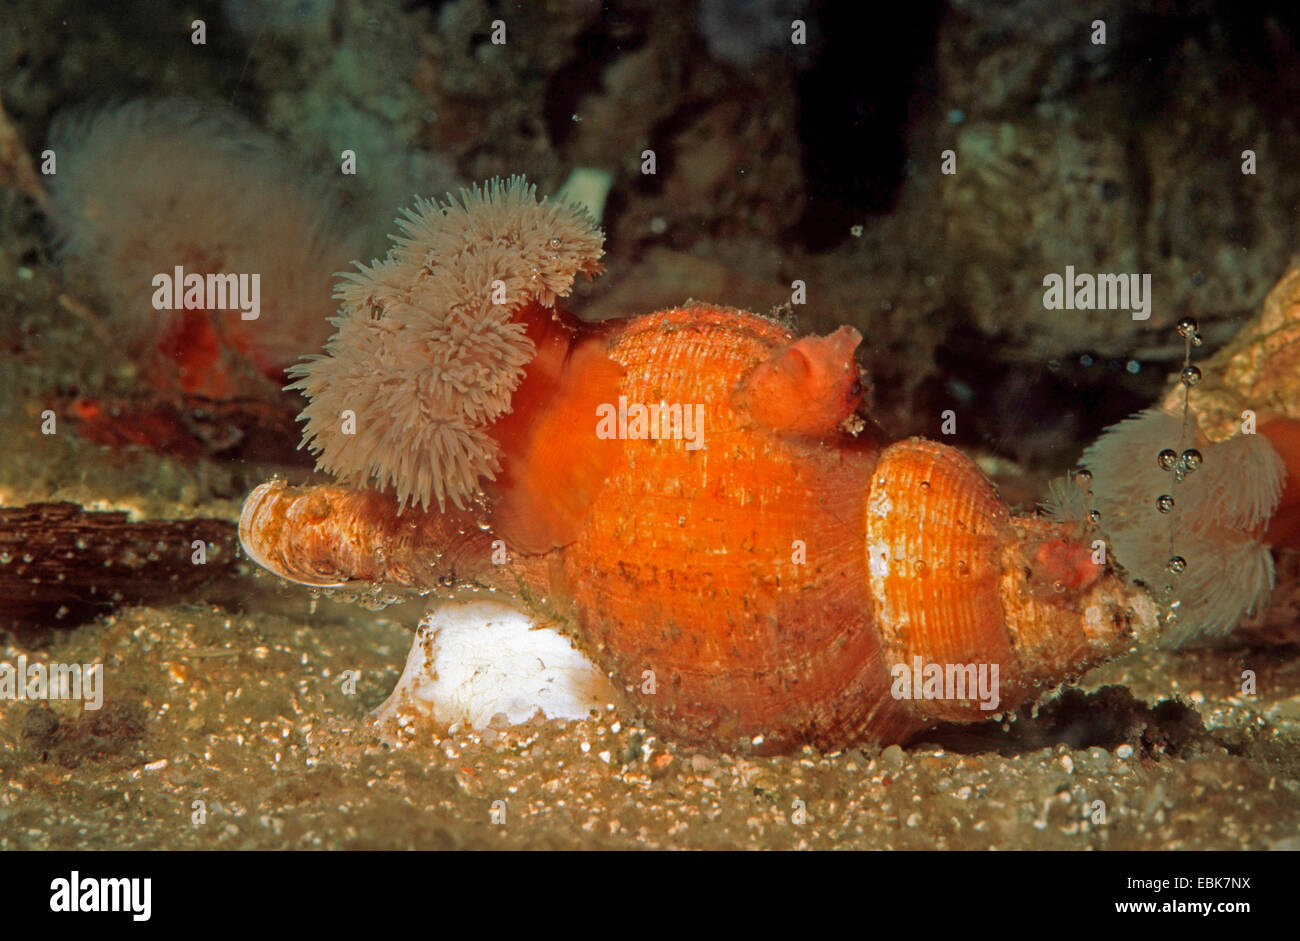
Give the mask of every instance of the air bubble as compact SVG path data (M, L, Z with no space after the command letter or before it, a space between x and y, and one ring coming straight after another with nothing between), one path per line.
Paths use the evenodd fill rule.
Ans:
M1199 330L1198 322L1192 317L1184 317L1177 323L1177 330L1180 336L1184 338L1191 338L1195 337Z
M1162 494L1157 498L1156 503L1157 509L1162 513L1169 513L1174 509L1175 503L1173 496L1168 494Z
M1157 456L1157 464L1162 470L1171 471L1176 467L1178 455L1174 450L1166 448L1160 451Z
M1202 375L1201 370L1197 367L1193 365L1189 365L1182 370L1180 376L1180 380L1185 386L1192 387L1196 386L1201 381Z
M1101 519L1101 515L1100 511L1096 509L1091 509L1088 514L1088 518L1091 523L1095 524L1099 523Z
M1197 470L1201 467L1203 459L1202 455L1197 449L1187 449L1182 454L1180 459L1183 469L1188 472L1192 472Z
M1167 567L1170 572L1174 574L1181 574L1186 570L1187 564L1185 559L1179 556L1173 556L1168 560ZM1173 618L1172 611L1169 617Z
M1093 478L1092 472L1085 468L1076 471L1075 476L1075 480L1081 485L1086 485L1091 483Z

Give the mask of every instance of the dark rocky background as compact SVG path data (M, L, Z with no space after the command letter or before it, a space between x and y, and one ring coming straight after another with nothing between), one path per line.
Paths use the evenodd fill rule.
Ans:
M1227 341L1286 269L1296 240L1300 8L1294 4L1156 0L959 0L886 4L805 0L545 0L541 2L325 0L85 3L9 0L0 21L0 99L25 150L39 154L58 115L81 106L178 93L235 109L278 137L296 157L329 170L344 147L358 151L362 172L347 181L350 217L381 255L394 214L414 196L520 171L553 193L576 167L608 173L608 272L575 299L584 317L625 316L696 298L768 312L789 302L793 280L805 281L808 301L792 312L805 330L854 323L863 334L877 422L887 435L937 434L944 409L958 413L956 442L982 454L1011 502L1031 505L1103 427L1154 401L1184 353L1172 326L1186 314L1199 319L1207 356ZM938 730L910 747L757 760L697 754L610 719L487 737L452 736L396 753L375 742L363 718L395 682L417 609L372 613L319 600L246 570L240 579L177 598L119 599L81 626L55 619L6 633L0 660L40 651L63 661L104 661L114 682L112 709L95 718L41 706L0 709L0 846L23 847L769 846L778 847L1298 848L1300 729L1293 592L1265 633L1199 652L1148 651L1097 670L1074 692L1004 727ZM101 321L94 288L62 265L37 195L13 183L5 157L0 179L0 504L63 500L146 519L236 518L243 495L268 472L245 447L253 419L212 406L178 419L192 444L161 453L124 442L37 433L42 409L73 396L135 405L137 370ZM1065 269L1151 273L1156 301L1146 323L1122 313L1044 311L1042 277ZM490 801L509 797L512 826L487 824ZM338 690L344 669L363 671L357 696ZM791 46L788 23L806 20L808 45ZM793 800L806 801L812 824L791 824ZM1257 671L1259 695L1242 696L1239 676ZM189 43L194 18L207 22L207 45ZM1083 812L1100 798L1110 810L1101 826ZM494 19L509 27L504 47L487 40ZM191 823L193 800L206 801L209 824ZM1257 152L1258 173L1240 173L1244 149ZM939 172L945 149L956 151L957 174ZM643 150L655 150L658 173L641 173ZM1106 22L1106 45L1089 41L1096 19Z

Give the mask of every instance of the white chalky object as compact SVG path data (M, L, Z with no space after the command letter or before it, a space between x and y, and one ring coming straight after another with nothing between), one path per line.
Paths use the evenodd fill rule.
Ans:
M540 713L546 719L582 719L611 700L612 692L605 677L562 633L547 627L535 627L533 621L519 610L497 601L479 600L461 603L446 603L425 614L419 625L402 675L392 693L373 715L380 725L404 715L428 719L450 731L487 728L499 714L511 725L525 723Z

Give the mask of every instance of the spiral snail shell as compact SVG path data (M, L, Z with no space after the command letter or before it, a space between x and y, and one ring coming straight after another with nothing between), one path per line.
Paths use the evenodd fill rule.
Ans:
M656 730L682 740L730 749L761 742L763 751L901 741L934 722L986 720L1126 649L1156 622L1152 603L1096 561L1086 529L1011 514L975 464L955 449L918 438L885 446L847 431L862 394L854 353L861 337L848 326L826 337L796 337L768 318L697 304L591 328L541 304L523 303L513 311L539 351L514 393L511 412L485 428L499 452L501 473L484 480L481 506L401 509L391 492L333 485L295 489L272 481L248 497L239 528L249 556L278 575L310 585L389 584L430 591L456 583L491 587L558 618ZM660 405L658 435L622 415L650 403ZM617 410L617 435L606 421Z

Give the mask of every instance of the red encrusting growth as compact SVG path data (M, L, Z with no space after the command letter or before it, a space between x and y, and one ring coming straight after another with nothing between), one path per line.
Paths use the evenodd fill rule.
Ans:
M131 445L159 450L185 460L196 460L202 453L201 443L180 424L175 410L159 405L151 407L137 405L129 409L115 408L100 400L81 398L68 403L64 413L73 420L80 434L88 440L106 447L119 448Z
M1105 570L1104 566L1093 561L1093 551L1086 542L1067 539L1063 537L1052 537L1043 541L1032 556L1036 567L1035 580L1060 591L1079 591L1088 587L1098 580Z
M214 313L203 309L187 309L178 314L157 341L157 359L150 363L144 377L149 384L161 390L178 389L188 394L218 399L232 398L250 393L244 381L253 369L241 370L237 364L243 359L274 384L282 386L288 362L275 362L257 347L254 336L235 328L223 330L219 336L213 322ZM219 311L214 316L229 317L229 312Z

